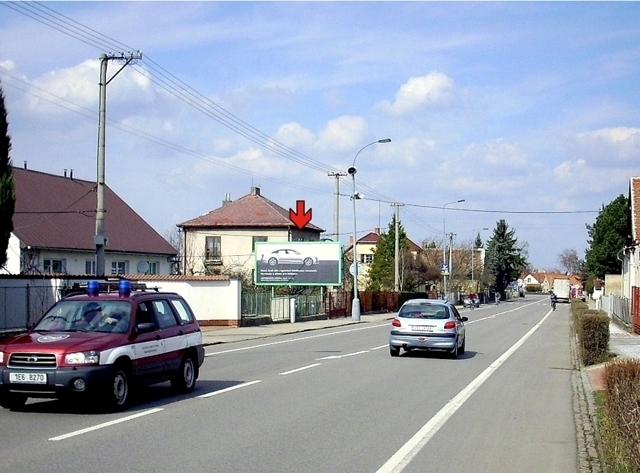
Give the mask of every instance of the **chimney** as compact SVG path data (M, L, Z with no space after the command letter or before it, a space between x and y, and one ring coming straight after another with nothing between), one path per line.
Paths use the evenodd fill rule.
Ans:
M65 167L64 171L64 174L63 174L66 179L67 175L67 169Z
M378 235L380 235L380 227L375 227L374 229L374 233Z
M25 159L24 164L24 168L26 171L27 167L27 162Z
M256 186L252 186L251 189L251 195L255 195L260 196L260 187Z
M225 193L225 196L223 201L222 202L222 206L224 206L232 202L230 197L230 193Z
M349 246L353 246L353 235L350 235L349 238Z
M70 179L73 179L73 169L70 169Z

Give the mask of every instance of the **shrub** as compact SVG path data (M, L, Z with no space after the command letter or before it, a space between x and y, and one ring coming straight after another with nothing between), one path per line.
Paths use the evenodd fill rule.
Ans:
M590 365L605 361L609 358L609 323L610 319L606 313L602 311L579 307L574 312L574 326L577 333L580 347L580 354L584 365Z
M623 471L636 472L640 471L640 409L640 361L636 360L626 359L609 363L605 369L605 378L606 382L605 393L606 431L603 437L605 451L609 452L606 459L613 471Z

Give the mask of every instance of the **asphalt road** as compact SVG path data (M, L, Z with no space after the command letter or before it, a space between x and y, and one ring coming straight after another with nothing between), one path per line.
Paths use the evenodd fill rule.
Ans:
M168 383L145 389L131 409L119 414L95 414L53 401L30 402L23 412L0 411L0 472L125 472L329 472L333 473L414 472L577 472L577 446L572 399L568 306L562 305L551 314L546 299L530 297L519 301L467 311L467 353L456 361L437 354L412 353L390 358L387 343L389 323L354 325L209 347L195 393L185 396L172 395Z

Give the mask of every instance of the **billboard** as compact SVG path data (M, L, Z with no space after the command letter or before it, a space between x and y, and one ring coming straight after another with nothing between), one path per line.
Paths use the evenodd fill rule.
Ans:
M258 285L312 285L335 286L342 285L342 245L338 242L301 242L283 241L281 242L255 242L255 260L254 283Z

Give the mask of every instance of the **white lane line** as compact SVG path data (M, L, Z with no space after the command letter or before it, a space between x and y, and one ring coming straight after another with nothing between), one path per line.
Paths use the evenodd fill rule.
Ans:
M520 339L453 398L389 459L376 473L397 473L401 472L446 422L491 375L538 329L552 312L550 311Z
M305 366L295 369L279 373L279 375L287 375L293 373L295 373L301 371L321 365L321 363L317 363L313 364Z
M364 351L360 351L341 355L332 355L320 358L315 359L317 360L322 360L339 359L356 355L367 353L370 351L368 350L362 350Z
M227 388L201 395L200 395L196 397L202 398L206 398L211 397L215 395L221 394L241 388L249 386L261 382L261 380L255 380L253 381L244 383L233 386Z
M107 422L83 429L79 430L55 437L49 438L49 440L54 441L64 440L72 437L80 435L124 422L161 411L164 409L162 408L156 408L145 411L119 419Z
M250 350L258 348L266 347L289 343L323 337L352 332L356 331L365 330L382 327L390 324L384 322L384 324L368 325L364 327L360 327L356 328L313 335L286 340L283 340L260 344L247 347L231 349L212 353L205 353L206 357L242 351Z
M386 345L382 345L377 347L372 348L371 351L387 348L388 348L389 345L388 344L384 344Z
M482 321L497 318L495 317L515 312L521 309L529 306L534 305L539 303L539 301L535 301L537 302L533 302L520 305L501 312L483 317L465 322L465 324L470 324ZM470 313L466 312L460 315L468 314Z

